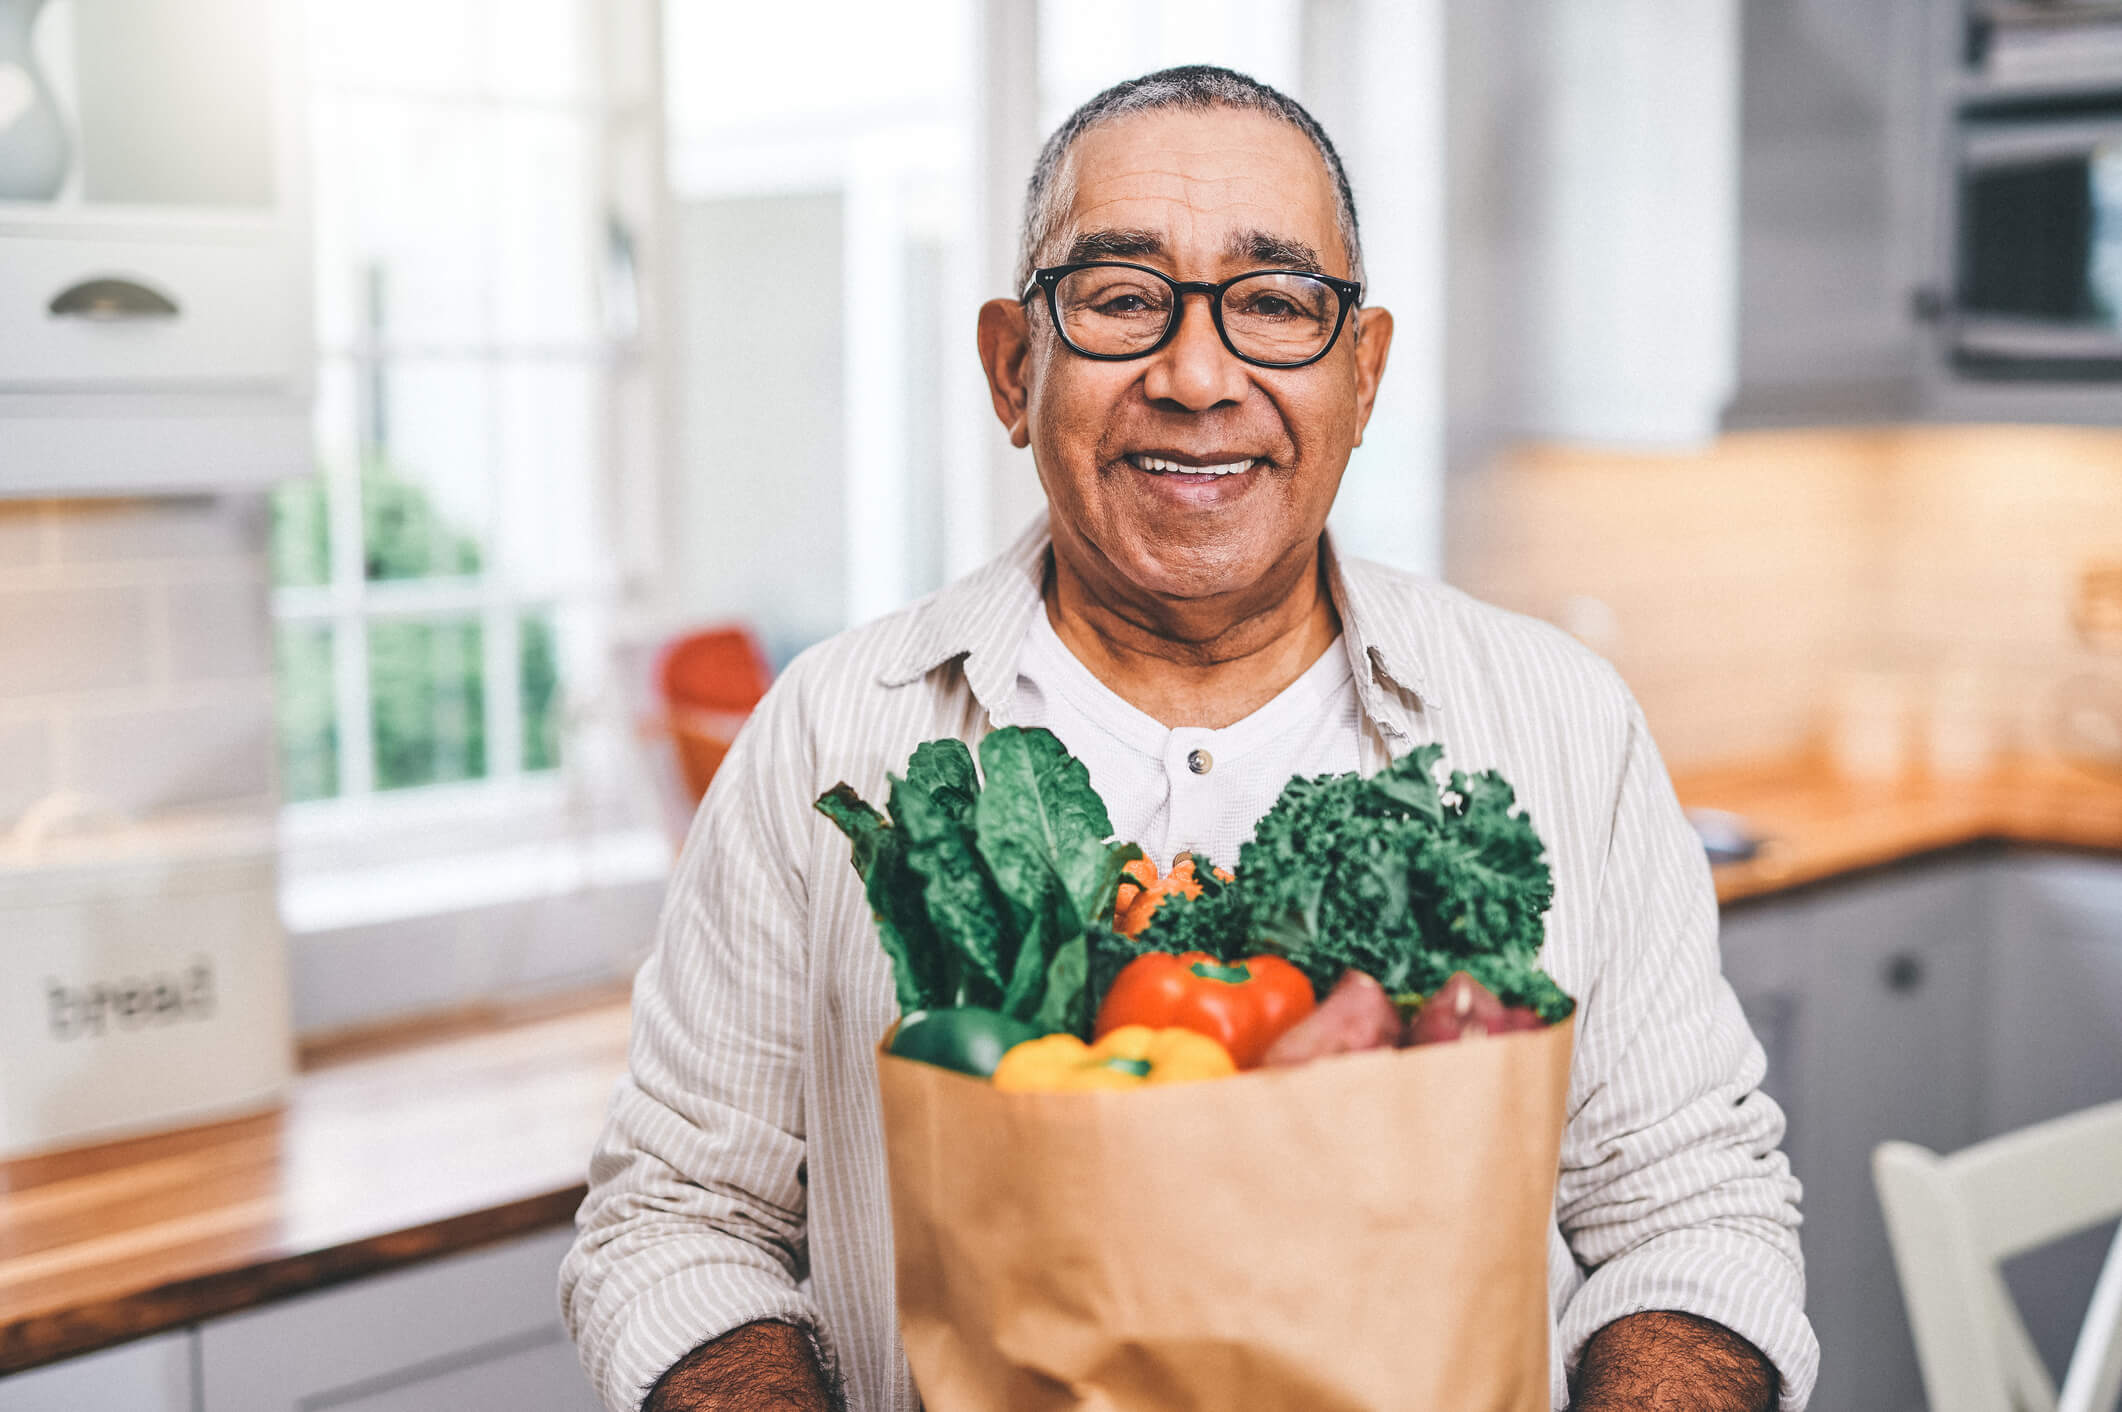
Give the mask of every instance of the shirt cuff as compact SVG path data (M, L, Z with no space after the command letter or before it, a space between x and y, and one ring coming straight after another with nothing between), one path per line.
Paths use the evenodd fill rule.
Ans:
M650 1389L669 1368L702 1344L744 1325L765 1320L788 1323L805 1330L818 1354L829 1387L837 1377L815 1304L780 1271L718 1262L687 1266L656 1275L651 1282L618 1299L612 1286L624 1280L624 1271L615 1272L589 1310L581 1311L579 1303L567 1311L588 1373L605 1406L615 1412L637 1412Z
M1605 1325L1630 1314L1654 1310L1677 1311L1713 1321L1744 1337L1776 1366L1780 1385L1778 1412L1803 1412L1817 1380L1819 1353L1816 1337L1804 1310L1804 1278L1787 1254L1738 1229L1698 1228L1661 1235L1596 1268L1565 1309L1558 1328L1568 1374L1573 1376L1587 1340Z

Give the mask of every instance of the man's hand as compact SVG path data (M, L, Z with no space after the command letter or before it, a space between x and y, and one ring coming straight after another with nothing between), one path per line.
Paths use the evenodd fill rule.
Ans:
M834 1412L839 1403L826 1386L807 1336L793 1325L763 1320L740 1327L695 1349L660 1377L643 1404L643 1412Z
M1620 1409L1648 1409L1658 1412L1774 1412L1779 1382L1773 1365L1745 1339L1712 1321L1677 1312L1650 1311L1619 1318L1598 1331L1587 1343L1572 1388L1571 1412L1616 1412Z

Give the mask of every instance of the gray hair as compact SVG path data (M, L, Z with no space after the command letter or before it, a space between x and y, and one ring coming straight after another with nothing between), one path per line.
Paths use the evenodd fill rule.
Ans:
M1216 107L1262 112L1288 123L1311 141L1325 165L1335 191L1337 229L1349 256L1352 279L1363 281L1363 264L1352 188L1341 161L1325 131L1304 107L1272 86L1224 67L1190 65L1166 69L1116 84L1086 101L1047 139L1040 152L1027 187L1015 291L1022 291L1029 283L1041 249L1054 237L1074 198L1073 179L1065 161L1079 138L1096 126L1124 116L1162 110L1201 111Z

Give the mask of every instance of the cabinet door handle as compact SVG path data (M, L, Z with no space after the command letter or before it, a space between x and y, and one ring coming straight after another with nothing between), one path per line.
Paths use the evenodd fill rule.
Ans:
M1886 984L1891 991L1902 994L1912 993L1921 986L1924 976L1924 967L1919 957L1904 953L1893 956L1888 962L1884 972Z
M172 298L144 284L129 279L107 277L83 281L73 285L53 297L47 308L53 317L69 317L101 322L175 318L181 311Z

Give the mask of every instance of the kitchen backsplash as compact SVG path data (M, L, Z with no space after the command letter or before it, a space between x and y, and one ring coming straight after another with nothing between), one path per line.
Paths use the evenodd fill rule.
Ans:
M134 816L196 805L270 805L274 786L272 641L268 612L267 512L262 497L252 495L121 501L0 501L0 832L37 800L62 789Z
M1447 577L1482 598L1561 623L1610 658L1638 695L1670 765L1693 768L1806 749L1824 740L1855 676L1896 687L1918 714L1949 695L1963 712L1972 696L2000 748L2054 750L2057 702L2074 677L2122 678L2122 658L2100 655L2077 640L2070 613L2082 570L2122 559L2122 432L2073 428L1983 427L1746 433L1688 455L1625 454L1552 447L1523 448L1453 480L1447 512Z

